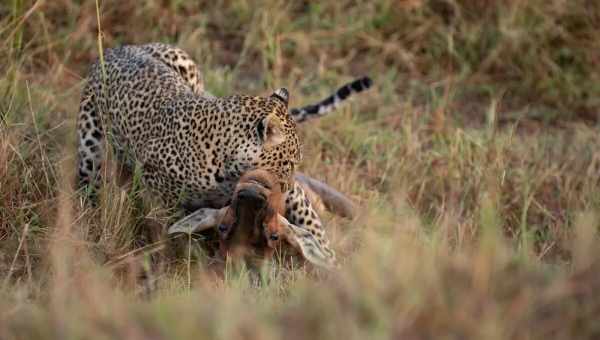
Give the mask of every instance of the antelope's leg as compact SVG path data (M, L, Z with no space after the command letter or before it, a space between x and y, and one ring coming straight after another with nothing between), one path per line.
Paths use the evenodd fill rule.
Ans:
M295 179L305 190L311 200L316 200L312 197L314 196L318 197L325 207L330 211L340 216L348 218L354 218L356 210L356 205L346 196L325 183L300 173L296 173ZM319 206L319 202L315 202L314 206Z

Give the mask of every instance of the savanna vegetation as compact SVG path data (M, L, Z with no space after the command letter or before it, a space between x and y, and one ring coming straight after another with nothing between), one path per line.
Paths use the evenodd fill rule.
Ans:
M158 1L0 0L0 339L277 339L595 339L600 338L600 249L597 245L600 220L600 134L598 130L600 90L600 2L587 0L484 0L264 1ZM160 206L133 177L133 185L123 185L109 175L96 207L88 205L75 190L75 119L85 72L103 47L156 41L171 43L189 52L203 69L208 89L217 95L237 93L264 94L281 85L289 88L293 107L322 98L339 85L360 75L371 75L375 87L332 115L299 126L304 148L303 172L325 181L353 198L361 206L354 221L326 214L325 222L342 266L331 273L277 261L261 274L261 285L255 286L244 269L228 269L222 278L212 274L202 239L185 239L173 255L164 230L176 212Z

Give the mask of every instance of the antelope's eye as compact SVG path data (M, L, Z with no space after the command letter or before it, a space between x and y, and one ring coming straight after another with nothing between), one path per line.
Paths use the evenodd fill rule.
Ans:
M228 226L224 224L220 224L218 227L218 231L222 234L226 233L228 230Z

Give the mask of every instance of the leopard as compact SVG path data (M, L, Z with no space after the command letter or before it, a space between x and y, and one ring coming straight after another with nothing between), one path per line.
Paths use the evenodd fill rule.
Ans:
M139 169L141 182L168 207L180 207L192 212L202 209L221 209L229 204L237 182L244 173L254 169L262 169L272 174L282 191L285 203L285 218L295 227L303 232L303 238L321 253L320 263L334 264L336 258L321 220L303 188L294 178L295 170L303 158L296 124L329 113L353 94L364 91L373 85L370 78L363 77L341 87L330 96L317 103L298 108L288 108L290 95L286 88L279 88L265 96L235 94L221 97L214 96L205 89L203 76L200 69L187 52L177 47L162 43L151 43L142 45L125 45L104 50L89 71L82 93L77 121L78 159L78 188L94 193L99 188L106 149L110 146L118 162L130 169Z

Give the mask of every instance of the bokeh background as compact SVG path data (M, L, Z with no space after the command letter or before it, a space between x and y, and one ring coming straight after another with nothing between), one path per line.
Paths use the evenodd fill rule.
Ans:
M260 1L149 1L1 0L0 11L0 339L110 338L151 339L192 338L205 339L352 339L375 338L420 339L592 339L600 337L600 299L600 263L598 255L600 140L597 122L600 96L600 2L591 0L490 0ZM289 88L293 107L319 100L341 84L361 75L371 75L376 86L333 114L299 126L305 157L300 170L337 188L359 202L358 218L348 220L327 214L323 217L342 264L340 271L325 273L276 261L263 275L261 287L254 287L246 270L227 270L223 278L210 274L211 259L202 248L202 240L193 240L176 256L165 255L164 228L176 213L152 201L139 183L124 186L109 176L97 207L87 206L73 188L75 169L75 121L80 93L88 67L97 59L99 48L155 41L170 43L186 50L199 64L209 90L217 95L240 93L260 95L282 86Z

